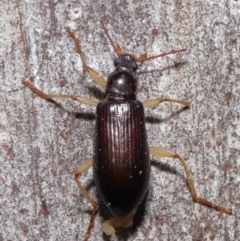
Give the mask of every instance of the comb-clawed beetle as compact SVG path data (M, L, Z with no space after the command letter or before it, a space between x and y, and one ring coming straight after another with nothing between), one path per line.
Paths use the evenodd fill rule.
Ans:
M187 106L191 105L188 101L164 98L162 99L148 100L142 103L136 99L137 83L136 72L138 68L137 62L142 62L167 55L185 51L185 49L175 50L158 55L149 57L145 54L136 59L131 54L123 54L120 46L114 43L109 34L102 21L101 22L102 27L114 50L118 57L114 61L115 70L109 76L106 83L104 79L99 73L88 66L86 62L86 57L80 46L80 38L70 31L70 36L74 39L75 47L81 58L85 69L94 81L99 85L105 89L105 99L98 103L95 101L87 98L70 95L60 94L46 94L35 87L31 81L23 80L22 83L41 97L47 100L51 100L54 98L69 98L84 104L97 106L96 115L96 121L94 145L94 153L92 157L84 161L77 170L75 174L75 180L81 192L91 204L93 209L88 228L85 237L85 241L88 239L91 230L93 226L96 213L97 205L82 186L79 180L79 176L93 166L94 177L98 193L101 199L113 216L112 219L104 221L102 227L104 232L108 235L115 236L115 228L120 227L128 227L132 225L133 217L139 205L142 201L146 193L148 187L150 174L150 155L161 157L175 158L180 161L186 174L188 183L193 200L207 206L222 212L232 214L232 209L219 206L203 198L198 197L188 168L181 156L171 151L158 147L148 146L145 124L144 107L152 107L166 101L178 103Z

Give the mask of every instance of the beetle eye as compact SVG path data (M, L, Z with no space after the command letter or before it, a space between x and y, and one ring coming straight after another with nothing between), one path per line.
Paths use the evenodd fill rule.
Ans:
M135 72L138 68L138 64L137 66L136 62L132 62L132 67Z
M116 58L114 61L114 65L115 67L120 64L121 60L121 58Z

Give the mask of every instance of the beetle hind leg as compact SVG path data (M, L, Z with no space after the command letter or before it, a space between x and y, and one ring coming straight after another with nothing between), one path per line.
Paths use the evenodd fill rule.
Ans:
M82 186L79 180L79 177L84 173L88 171L92 166L93 161L93 157L91 157L83 162L76 171L75 174L75 178L74 178L80 191L91 205L92 205L93 209L90 220L88 228L85 234L85 238L84 241L87 241L90 235L90 233L93 227L95 219L97 207L97 203L91 198L87 192Z
M107 235L111 235L113 237L117 236L115 235L116 231L115 228L123 227L124 228L130 227L133 223L133 217L135 213L134 211L130 216L124 219L123 218L113 217L112 219L106 220L103 222L102 227L103 232Z
M183 167L186 174L188 183L193 200L197 202L221 212L225 213L232 214L232 208L228 208L216 205L213 203L205 199L198 196L197 195L191 175L185 162L183 158L179 155L178 154L163 148L150 146L149 148L150 150L150 155L159 156L157 157L162 157L175 158L179 160Z

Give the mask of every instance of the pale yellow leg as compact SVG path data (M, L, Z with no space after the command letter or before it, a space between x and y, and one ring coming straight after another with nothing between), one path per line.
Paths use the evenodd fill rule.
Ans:
M164 98L160 99L153 99L144 101L143 104L144 107L153 107L159 105L161 103L165 102L169 102L178 103L184 105L188 107L190 106L190 102L184 100L172 99L167 98Z
M179 160L183 167L186 174L188 183L191 193L193 200L200 203L204 205L212 208L216 210L220 211L224 213L232 214L232 208L227 208L213 204L213 203L203 198L197 196L196 190L190 173L186 164L183 158L179 155L178 154L163 148L150 146L149 148L150 150L150 155L152 155L160 157L175 158Z
M81 103L84 104L92 106L97 106L98 102L94 100L87 98L83 97L79 97L71 95L63 94L46 94L33 85L33 83L31 81L27 80L22 80L22 83L27 87L30 89L36 94L42 98L48 100L48 101L53 99L54 98L71 99Z
M94 222L96 214L97 204L89 195L86 191L82 186L79 180L79 178L82 174L86 172L92 167L93 161L93 157L91 157L83 162L76 171L75 174L75 178L74 178L80 191L83 195L88 201L91 205L92 205L93 209L90 220L88 228L85 234L85 239L83 240L87 241L90 235L91 230L93 227Z
M80 39L78 36L76 36L74 32L70 31L70 35L74 41L75 45L75 47L81 58L83 65L85 69L93 80L94 80L94 82L103 88L105 88L106 84L106 82L102 75L87 65L85 53L81 50Z
M126 228L132 225L133 221L133 217L135 213L134 211L130 216L125 219L123 219L116 217L111 218L113 219L106 220L103 222L102 227L103 232L107 235L111 235L113 237L117 236L115 234L116 232L115 228L122 227Z

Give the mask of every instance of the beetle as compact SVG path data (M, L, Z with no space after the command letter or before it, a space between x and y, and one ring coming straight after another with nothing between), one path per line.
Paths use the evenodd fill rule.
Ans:
M96 71L87 65L85 53L81 50L80 38L71 31L69 33L74 42L76 50L80 56L84 67L94 82L105 89L105 100L98 102L88 98L71 95L61 94L46 94L33 85L31 81L23 79L22 83L36 94L45 99L50 101L55 98L65 98L74 100L86 105L96 106L96 121L93 156L84 161L76 171L74 177L78 187L81 192L92 206L93 208L88 228L85 234L85 241L89 238L96 214L97 204L82 186L79 177L92 167L97 191L101 200L109 210L113 217L109 220L105 220L102 225L103 232L108 235L115 236L115 228L122 227L128 227L132 225L134 215L139 205L142 201L147 191L149 182L150 172L150 155L177 159L182 165L186 174L191 194L193 200L204 205L225 213L232 214L232 208L227 208L217 205L203 198L198 196L192 179L186 163L180 155L172 151L158 147L148 146L146 129L145 124L144 107L152 107L164 102L169 102L178 103L188 107L191 105L188 101L175 99L164 98L160 99L148 100L142 103L136 99L137 85L138 80L136 75L139 63L172 54L186 51L186 49L175 50L157 55L148 57L145 53L136 58L132 55L127 53L122 53L121 47L113 42L103 22L100 22L107 37L117 56L114 62L115 70L108 77L107 81Z

